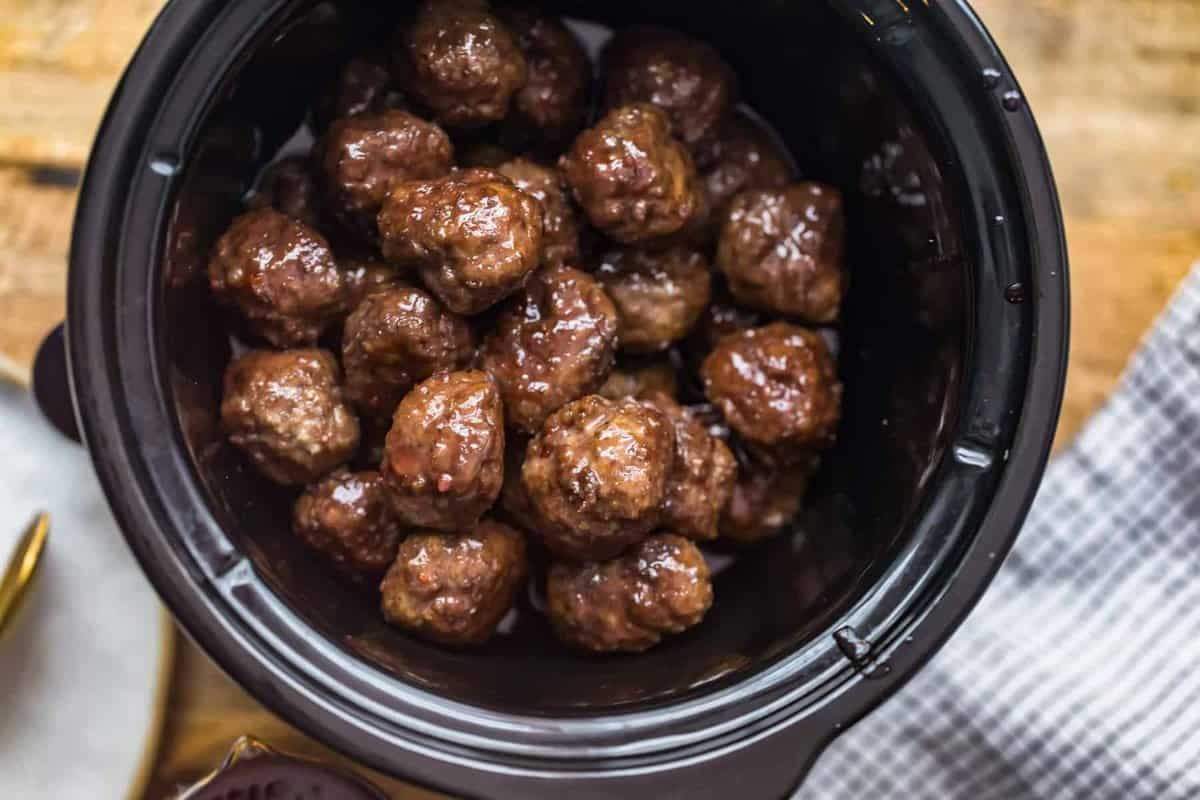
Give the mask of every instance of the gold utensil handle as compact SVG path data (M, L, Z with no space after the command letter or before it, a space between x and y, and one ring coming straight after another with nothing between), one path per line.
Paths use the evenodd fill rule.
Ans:
M29 525L18 542L11 559L0 580L0 637L10 627L20 608L37 573L49 532L50 516L45 512L40 512Z

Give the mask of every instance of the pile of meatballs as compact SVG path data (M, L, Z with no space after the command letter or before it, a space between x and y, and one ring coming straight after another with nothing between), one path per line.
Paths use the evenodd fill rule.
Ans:
M207 275L212 293L254 343L226 368L220 414L226 438L269 480L303 491L295 502L291 529L345 577L378 591L386 622L444 646L477 645L492 637L537 563L545 614L561 641L589 652L638 652L700 623L713 601L711 574L697 542L747 547L781 532L797 514L822 451L834 442L843 392L825 330L837 321L845 285L841 197L833 187L800 180L770 132L739 104L735 75L711 46L669 29L634 27L617 31L599 56L598 81L582 44L561 21L527 9L490 6L482 0L428 0L400 26L388 45L356 56L315 97L310 122L318 137L311 153L269 165L242 213L215 243Z

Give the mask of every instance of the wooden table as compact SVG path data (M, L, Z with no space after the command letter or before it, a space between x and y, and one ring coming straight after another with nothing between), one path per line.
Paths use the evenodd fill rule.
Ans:
M1072 260L1073 321L1070 376L1058 444L1068 440L1110 392L1128 356L1177 283L1200 254L1200 0L977 0L976 6L1009 57L1036 112L1053 159L1065 209ZM100 114L118 75L160 4L160 0L0 0L0 229L0 353L26 368L42 333L62 317L64 275L75 184ZM149 797L160 798L167 788L205 772L237 734L253 733L283 749L329 758L328 751L275 718L222 675L192 645L184 643L179 650L161 751ZM399 798L422 798L436 795L380 779Z

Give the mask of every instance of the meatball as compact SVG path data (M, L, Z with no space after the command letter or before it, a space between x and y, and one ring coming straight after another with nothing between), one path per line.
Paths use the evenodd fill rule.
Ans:
M732 301L724 291L715 292L712 301L703 313L696 329L706 351L711 350L723 337L765 324L764 314L755 310L742 308Z
M652 105L637 104L612 110L593 127L581 133L560 161L560 169L591 223L602 232L624 244L653 241L683 231L704 213L706 204L702 186L690 156L684 147L670 135L668 118Z
M383 614L387 621L432 641L451 646L478 645L489 639L512 605L514 595L527 573L525 542L518 532L499 522L484 520L476 524L451 533L420 531L409 535L401 544L395 561L381 584Z
M531 504L522 482L522 468L526 455L529 437L509 431L506 435L504 477L498 502L498 507L504 518L523 530L530 531L536 526Z
M249 204L252 209L271 207L310 226L316 227L321 224L322 216L318 186L308 156L291 156L279 160L271 164L264 170L255 193Z
M348 398L365 414L372 416L390 416L403 396L417 383L439 371L457 369L468 364L474 354L472 334L465 321L456 315L445 310L439 302L425 291L402 283L376 289L366 296L345 321L342 352Z
M458 127L475 127L500 120L507 115L513 95L526 84L528 75L526 59L509 29L491 13L485 0L425 0L419 6L413 22L400 32L396 56L401 83L409 95L429 109L438 123Z
M529 445L521 476L533 510L536 531L553 554L567 560L609 559L641 539L660 524L675 452L674 429L669 419L658 410L630 399L614 402L593 394L568 404L551 415Z
M384 256L395 264L416 266L426 286L451 310L461 314L477 314L522 287L540 261L542 244L542 207L536 199L493 170L472 168L433 181L409 181L396 184L378 217Z
M375 114L363 114L338 120L332 124L319 146L322 180L331 209L347 229L367 240L374 242L378 235L376 218L392 186L399 181L435 178L446 174L453 167L453 147L446 133L437 126L404 111L393 110Z
M816 183L802 182L779 189L748 190L734 198L721 224L716 259L717 266L725 274L731 294L740 302L758 309L796 317L815 324L826 324L837 320L844 289L843 260L844 240L842 202L839 190Z
M685 337L709 303L711 288L710 267L702 253L680 246L658 252L628 249L612 251L603 257L595 272L596 277L612 299L618 311L618 338L621 349L636 353L659 352Z
M334 120L357 115L402 109L404 105L403 96L394 82L385 53L372 50L347 62L340 71L336 79L330 83L317 99L313 109L314 123L318 130L325 131Z
M528 81L516 92L508 122L521 138L531 135L544 141L559 142L574 134L583 122L589 100L591 81L591 64L580 42L559 20L528 8L505 8L497 13L512 33L528 64Z
M393 509L402 522L412 526L451 531L474 525L497 499L503 479L505 434L500 393L492 377L481 371L442 372L417 385L399 404L386 440L385 453L381 469Z
M462 167L479 167L495 169L505 163L514 159L514 154L503 147L494 143L486 141L471 145L461 152L458 163Z
M667 395L651 391L644 401L663 413L673 423L675 436L675 458L667 488L663 526L681 535L696 540L711 540L718 536L718 520L733 490L737 474L737 464L727 444L711 435L702 420L697 418Z
M712 205L714 219L723 219L729 204L736 195L747 189L782 189L795 179L789 158L762 125L745 113L738 112L729 116L718 128L715 135L705 140L693 154L707 190L707 195Z
M701 374L707 396L721 411L732 428L744 439L786 461L790 454L827 446L833 442L839 420L842 387L837 377L834 360L823 338L818 333L787 323L777 322L727 336L718 343L702 365Z
M402 531L401 527L388 506L381 475L376 471L353 472L339 470L309 487L295 503L293 515L293 531L306 543L332 560L339 570L353 579L375 581L381 578L395 558Z
M797 464L787 467L771 466L749 462L739 471L736 483L720 518L719 529L721 538L734 544L744 546L753 545L777 535L791 523L800 511L810 480L818 461L812 454L806 454Z
M678 376L675 368L671 363L664 361L654 361L647 363L627 366L613 371L597 393L611 400L619 400L628 397L641 398L653 393L660 393L672 399L678 395Z
M397 282L399 278L397 271L388 264L373 258L339 257L338 264L347 285L347 308L353 310L371 293L377 289Z
M547 578L547 613L557 635L566 643L592 652L641 652L658 643L664 635L680 633L698 624L712 605L713 594L709 571L702 554L692 542L678 535L663 533L649 537L621 557L611 561L552 565Z
M557 172L524 158L518 158L499 165L497 171L512 181L516 187L532 196L541 204L543 225L541 264L546 267L577 264L580 256L580 233L576 213Z
M479 365L496 377L504 399L506 419L510 426L529 435L537 432L550 414L567 403L596 390L604 382L613 365L617 343L617 311L608 297L592 276L567 266L539 271L522 293L507 304L479 350Z
M218 299L239 309L253 332L280 348L314 344L325 328L345 310L347 287L327 241L317 230L302 222L270 208L261 208L239 216L219 239L208 267L210 286Z
M232 362L225 371L221 418L222 426L231 443L243 451L259 471L274 482L285 485L303 485L316 479L349 460L354 454L360 439L359 423L342 397L336 360L330 352L316 349L300 349L280 352L264 350L251 351Z
M712 46L675 31L649 26L634 26L618 33L607 45L602 56L602 67L604 74L604 104L607 109L639 102L651 103L669 116L673 133L688 145L693 146L712 134L735 102L737 89L734 73Z

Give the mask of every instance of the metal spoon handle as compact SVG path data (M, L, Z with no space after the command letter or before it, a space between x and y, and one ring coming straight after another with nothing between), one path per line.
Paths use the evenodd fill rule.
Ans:
M48 513L40 512L29 525L18 542L14 552L0 580L0 637L2 637L19 610L36 575L49 533L50 518Z

